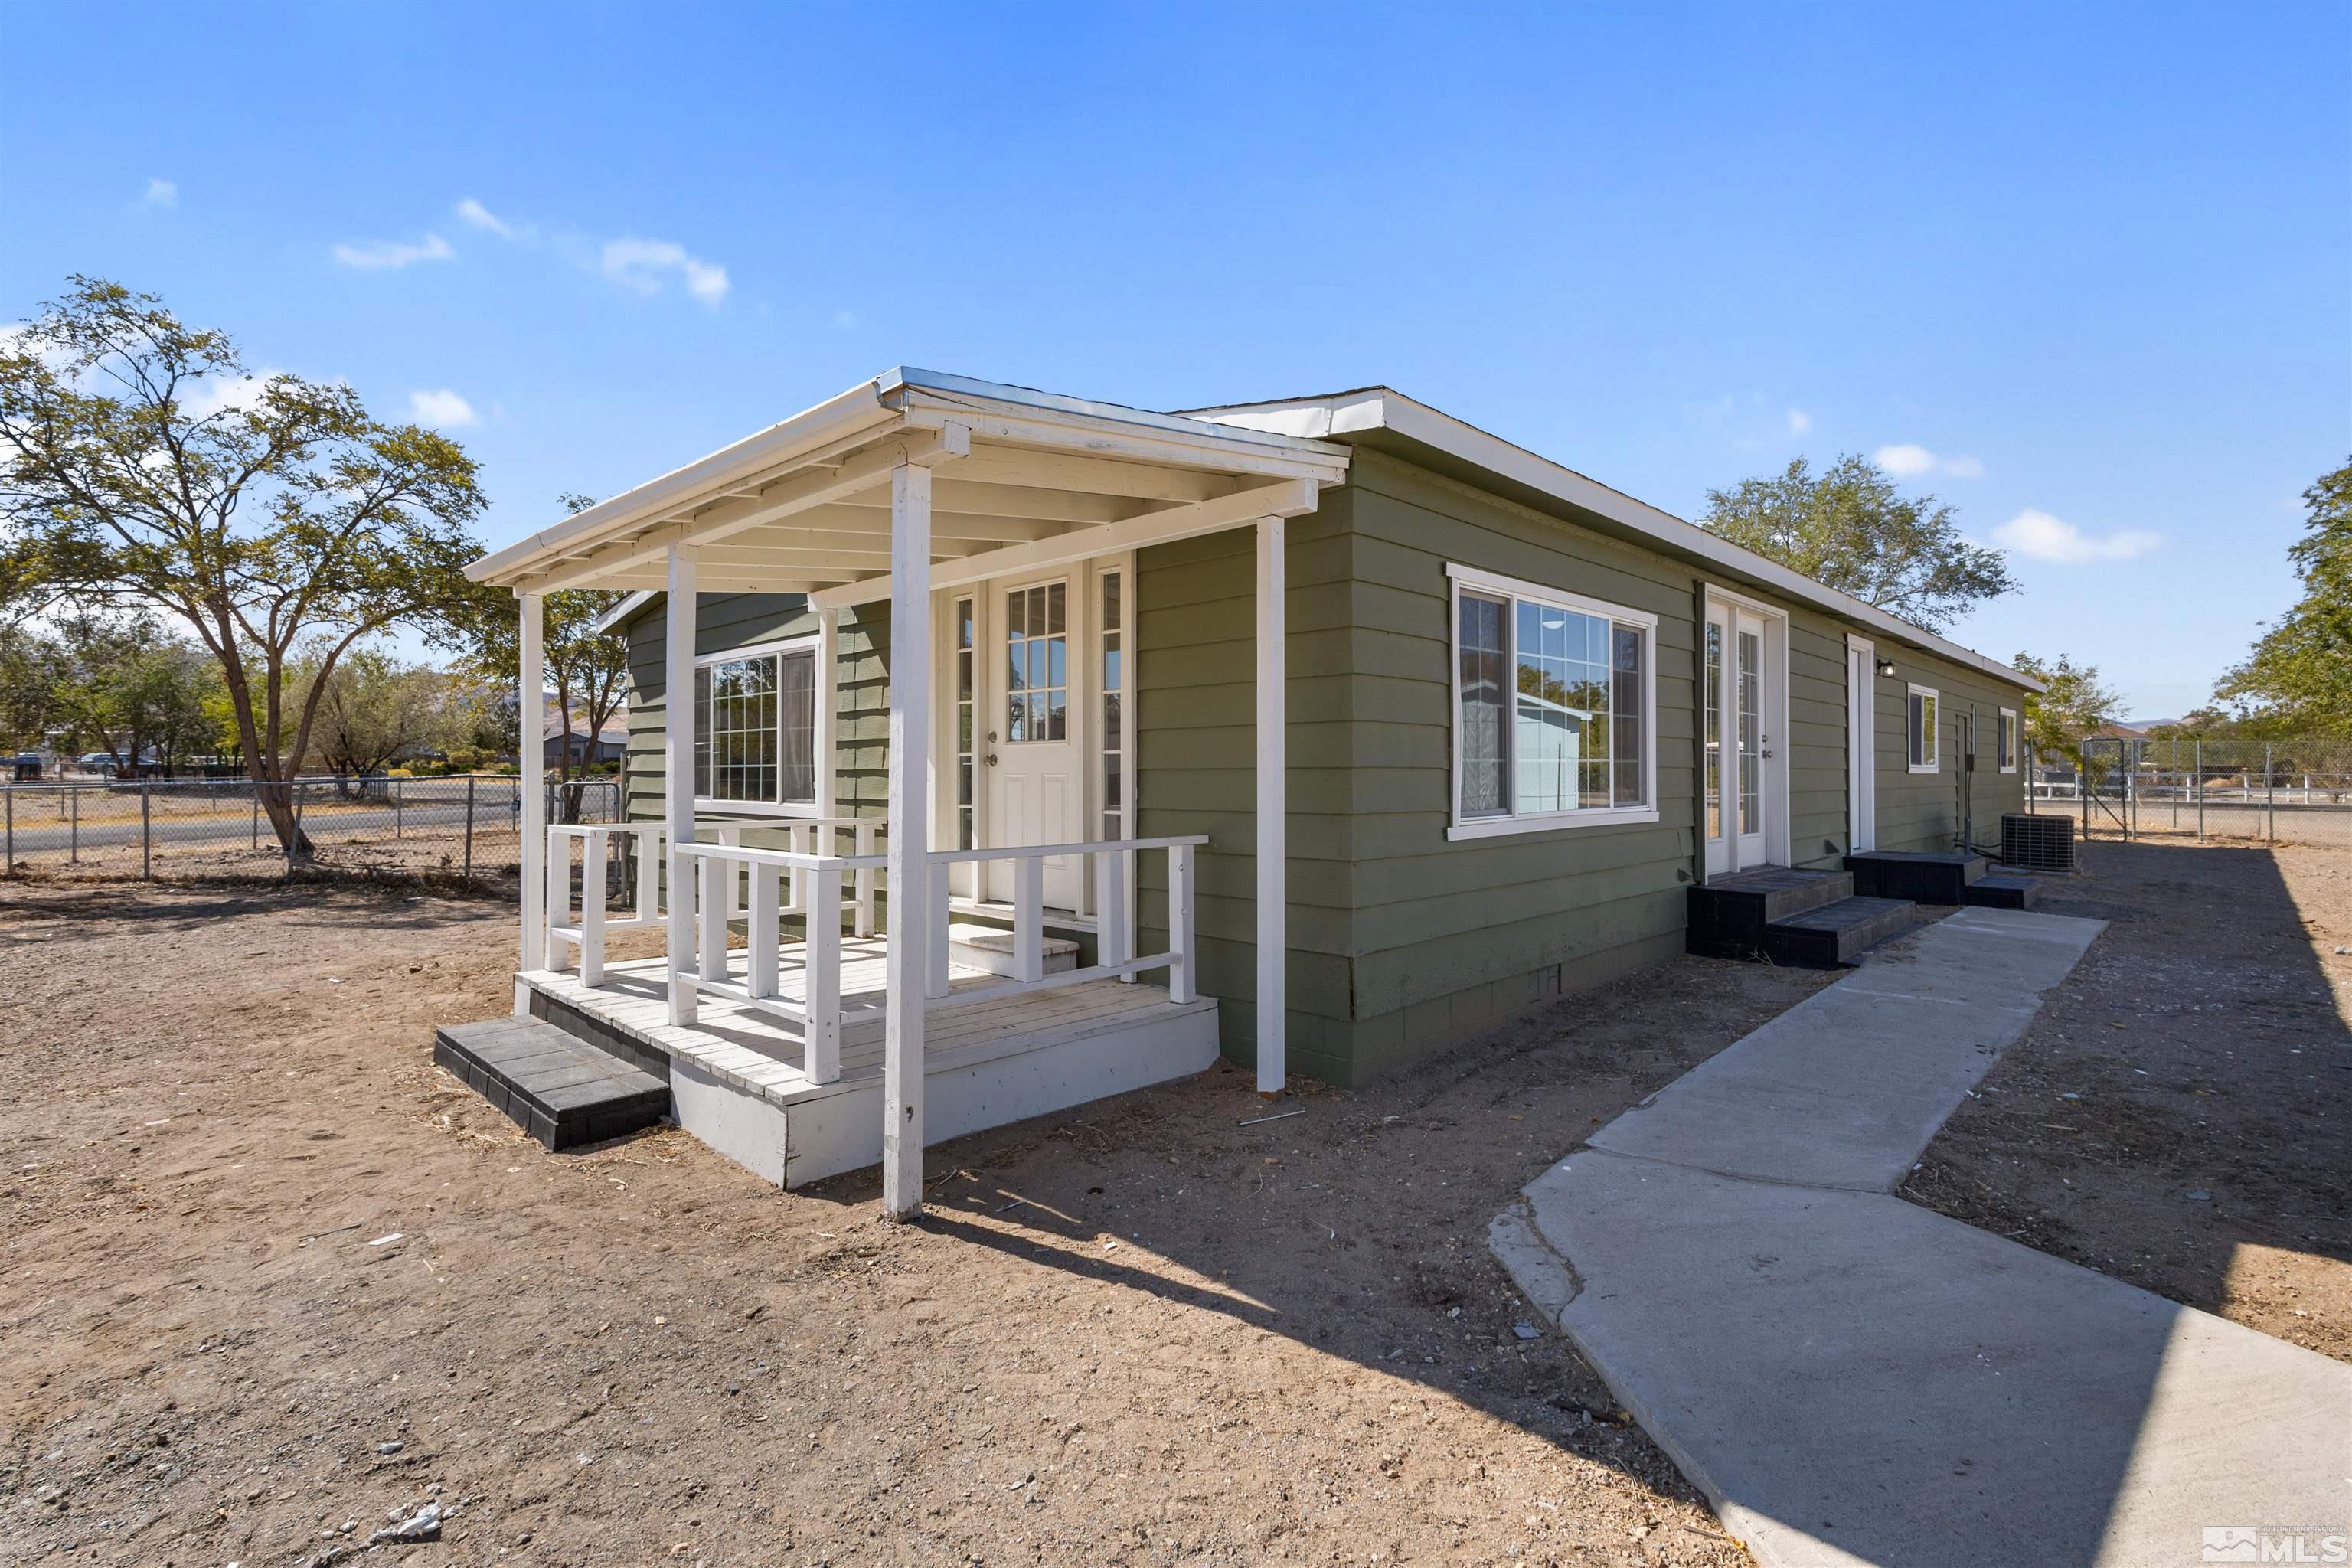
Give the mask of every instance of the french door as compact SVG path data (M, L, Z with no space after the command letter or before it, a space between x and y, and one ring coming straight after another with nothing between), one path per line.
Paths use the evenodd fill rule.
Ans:
M1710 598L1702 632L1702 815L1707 871L1710 877L1786 860L1787 851L1785 738L1775 738L1784 712L1785 621L1745 604Z

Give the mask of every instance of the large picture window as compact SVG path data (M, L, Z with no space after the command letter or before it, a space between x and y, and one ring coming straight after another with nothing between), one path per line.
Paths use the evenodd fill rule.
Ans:
M699 803L746 807L814 807L816 789L816 650L813 642L728 651L698 661L694 697L696 793Z
M1449 566L1454 582L1456 710L1456 763L1453 837L1476 837L1597 822L1656 819L1654 757L1654 616L1549 588Z

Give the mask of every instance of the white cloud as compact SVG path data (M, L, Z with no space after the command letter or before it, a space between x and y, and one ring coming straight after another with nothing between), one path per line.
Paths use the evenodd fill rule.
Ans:
M1810 432L1813 426L1812 416L1805 411L1792 407L1786 412L1786 421L1789 433L1794 436L1802 436Z
M1875 463L1889 473L1900 478L1916 477L1932 471L1936 466L1935 454L1915 444L1897 444L1880 447L1874 455Z
M834 310L831 320L835 330L845 332L856 331L857 319L854 312L845 309Z
M339 244L332 248L335 260L345 266L366 270L403 268L417 262L448 260L456 256L453 247L438 235L427 232L421 243L375 242L358 246Z
M2099 538L2090 535L2075 525L2038 510L2027 508L1992 531L1993 539L2003 548L2030 559L2070 564L2125 561L2146 553L2162 544L2161 535L2143 530L2119 530Z
M158 177L150 177L142 199L145 205L168 209L176 207L179 194L176 183Z
M475 198L468 196L456 204L455 212L459 218L472 226L488 231L508 239L520 237L517 228L490 212Z
M193 421L201 421L225 410L249 410L260 403L271 378L282 373L273 368L266 368L242 378L213 377L196 383L193 391L178 399L184 415Z
M662 291L669 273L679 273L689 294L713 307L723 301L730 284L724 266L700 261L674 242L624 238L605 242L601 252L601 270L608 279L639 293L650 296Z
M1916 444L1904 443L1881 447L1873 456L1878 466L1897 478L1915 478L1933 473L1965 479L1981 478L1985 470L1981 460L1972 456L1959 455L1942 457Z
M453 389L415 390L410 395L410 418L416 424L437 428L457 428L478 425L478 417L468 401Z

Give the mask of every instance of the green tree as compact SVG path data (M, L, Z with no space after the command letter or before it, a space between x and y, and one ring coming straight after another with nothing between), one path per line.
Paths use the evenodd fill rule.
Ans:
M362 638L403 621L446 643L471 595L462 569L481 552L468 531L483 508L474 462L434 431L373 421L352 388L285 375L253 379L225 333L186 327L155 297L78 274L65 295L0 350L0 520L19 580L85 603L153 611L183 620L220 666L240 749L282 847L295 860L310 856L285 786L309 749L325 679L295 684L297 648L316 649L320 677Z
M2022 720L2027 742L2043 758L2072 757L2084 736L2121 721L2122 695L2103 682L2097 667L2086 663L2078 666L2063 653L2049 662L2021 651L2009 662L2015 668L2045 683L2046 689L2040 693L2029 692L2024 696Z
M53 742L67 754L106 752L119 773L131 774L151 759L170 764L189 752L205 750L210 731L202 705L220 682L202 651L186 639L172 636L152 617L124 617L84 611L64 615L47 633L19 626L0 641L1 724L6 743L22 748Z
M2289 556L2305 590L2298 603L2255 643L2247 658L2223 676L2215 696L2242 718L2269 717L2286 726L2333 734L2352 733L2352 463L2324 476L2305 492L2305 536L2290 547Z
M595 742L626 699L629 655L625 638L597 632L595 625L627 595L614 590L567 590L546 595L542 605L542 653L562 739L558 749L558 778L565 784L561 809L564 820L577 820L580 789L572 784L576 756L582 768L593 755ZM487 679L513 681L520 666L520 622L514 599L501 591L479 590L466 626L472 665ZM574 515L596 504L592 497L568 492L558 499ZM520 727L526 734L540 727L527 721ZM531 739L544 745L542 730Z
M1817 476L1801 457L1778 475L1746 479L1730 490L1711 489L1700 526L1733 542L1929 631L1940 631L1972 605L2016 589L2001 552L1971 544L1961 537L1951 509L1930 496L1905 498L1885 472L1864 457L1848 455Z
M416 751L459 742L467 732L453 710L451 677L427 666L404 664L383 647L363 645L349 648L326 674L312 735L319 756L335 773L364 777Z

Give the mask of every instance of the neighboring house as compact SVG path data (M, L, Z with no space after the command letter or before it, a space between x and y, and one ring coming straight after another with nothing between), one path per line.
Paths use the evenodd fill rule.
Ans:
M614 713L592 742L586 733L587 715L584 710L574 711L568 725L569 746L574 768L610 764L623 760L627 753L629 740L628 710L625 705ZM566 742L567 726L564 715L552 691L543 700L544 766L557 769Z
M867 992L877 1086L942 1068L898 1049L954 1001L943 954L1003 973L985 934L1008 928L1013 989L1054 990L1047 941L1090 973L1165 952L1183 962L1160 1002L1214 1001L1193 1032L1277 1089L1288 1070L1349 1084L1396 1069L1527 1008L1684 951L1692 886L1762 867L1837 868L1853 850L1940 852L1998 842L2000 814L2022 806L2018 716L2030 679L1385 387L1164 416L902 369L494 555L473 571L525 595L586 584L638 589L606 622L629 637L633 670L625 791L631 818L746 847L694 847L676 865L758 924L763 875L791 910L820 862L761 864L761 844L839 857L843 819L920 820L921 835L889 832L889 887L913 889L934 863L948 884L929 904L912 984ZM675 927L668 1019L644 1038L681 1061L700 1005L768 1002L788 1035L837 1003L782 996L754 952L741 983L712 955L707 928ZM569 978L530 983L541 1013L601 1006ZM778 1132L777 1172L791 1182L835 1158ZM670 746L671 693L690 684L696 727ZM1092 1097L1133 1079L1092 1063L1071 1071ZM526 974L546 974L570 950L534 951L526 933ZM909 1205L900 1149L887 1172L894 1210ZM663 590L695 586L690 628ZM1040 1092L1013 1110L1029 1115L1073 1097ZM827 1056L798 1070L855 1079ZM910 642L925 679L904 678Z

